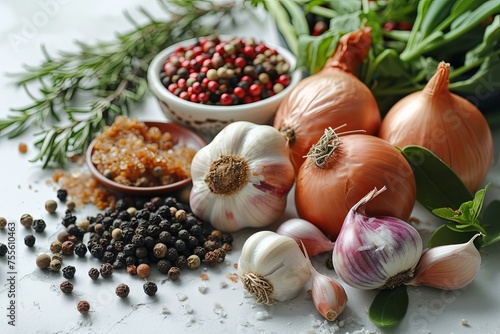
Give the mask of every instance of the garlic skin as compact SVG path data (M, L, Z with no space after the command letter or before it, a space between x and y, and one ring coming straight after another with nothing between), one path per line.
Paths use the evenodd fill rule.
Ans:
M285 301L296 297L303 288L310 278L311 274L308 261L300 249L297 243L292 238L269 231L260 231L252 235L248 238L243 246L238 263L238 274L243 284L243 289L256 298L256 302L262 304L271 305L278 301Z
M406 285L419 286L427 286L447 290L451 290L463 288L471 282L476 276L480 269L481 261L481 256L474 244L474 240L481 234L477 233L467 243L439 246L431 248L424 252L417 266L414 278Z
M306 250L308 255L312 257L318 254L326 252L330 252L333 250L334 244L331 240L326 237L321 230L311 223L301 218L291 218L280 225L276 231L277 234L288 236L294 239L298 244L301 243Z
M379 190L375 188L351 208L344 222L334 247L332 258L335 270L345 283L353 287L365 290L382 288L383 289L392 289L405 282L413 276L414 270L422 253L423 246L421 237L417 230L407 223L397 218L384 216L380 217L368 217L364 215L364 205L387 189L384 187Z
M258 125L248 122L240 121L229 124L214 138L212 142L197 152L191 163L191 174L193 185L190 195L190 205L194 214L203 219L208 221L217 229L228 232L233 232L246 227L263 227L272 223L281 216L286 207L287 195L294 182L294 170L287 153L285 140L275 128L267 125Z

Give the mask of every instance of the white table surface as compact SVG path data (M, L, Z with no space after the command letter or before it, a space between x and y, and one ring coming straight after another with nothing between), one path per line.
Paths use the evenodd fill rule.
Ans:
M32 132L12 140L0 136L0 215L17 224L16 270L17 274L15 327L8 325L9 290L6 258L0 256L0 333L132 333L136 332L181 333L354 333L500 333L500 319L497 312L500 307L500 245L494 245L481 251L483 260L479 274L472 284L461 290L446 292L428 288L409 287L410 306L406 316L400 325L391 329L379 329L367 319L367 311L375 292L365 292L346 287L349 298L348 307L336 322L326 323L307 298L306 289L295 299L269 307L255 304L253 298L245 297L240 283L234 283L225 276L236 271L234 267L245 239L255 231L247 230L235 233L234 250L228 254L226 262L205 272L210 276L206 282L200 279L203 269L183 271L179 282L172 282L155 270L148 279L158 283L159 291L153 299L142 292L143 279L128 275L125 270L116 271L110 279L100 279L94 283L87 275L88 268L100 266L100 262L88 255L84 258L73 257L64 260L63 266L73 265L78 269L74 279L75 288L72 294L64 295L58 288L63 279L62 274L39 270L35 264L35 256L41 252L49 252L48 245L63 228L60 222L65 210L60 206L56 215L50 215L43 209L46 199L55 199L56 186L45 183L51 178L52 170L42 170L40 164L28 162L36 153ZM9 112L9 108L23 106L31 102L25 93L14 85L2 72L19 72L24 64L38 64L42 57L40 45L45 44L50 52L75 49L73 41L77 39L87 41L110 39L115 31L125 31L131 27L121 12L126 9L133 13L140 4L158 14L156 1L123 0L89 1L46 0L36 1L19 0L0 2L0 117L4 118ZM271 42L280 42L271 24L256 25L242 17L240 26L226 32L243 35L264 36ZM500 144L500 131L495 129L496 160L486 180L492 183L487 199L500 198L500 171L498 159ZM154 120L166 120L155 100L149 95L145 102L131 113L133 117ZM47 221L47 229L41 234L26 229L19 224L19 218L24 212ZM127 299L119 299L114 292L116 285L122 282L127 283L132 291ZM76 302L83 298L91 303L91 312L85 317L76 311ZM328 255L321 255L313 260L318 271L337 277L323 265ZM98 212L94 206L88 206L75 212L79 220ZM23 238L31 232L37 237L36 245L31 249L24 245ZM432 217L416 207L414 214L432 226ZM291 195L290 202L282 220L296 215ZM20 154L17 147L20 142L28 143L28 154ZM7 243L7 230L0 230L0 242ZM204 283L209 289L202 295L198 289ZM226 288L221 288L221 282L227 283Z

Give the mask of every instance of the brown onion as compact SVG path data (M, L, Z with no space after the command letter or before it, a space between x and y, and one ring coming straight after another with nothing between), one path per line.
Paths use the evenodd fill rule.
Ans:
M344 131L353 130L365 130L366 134L376 134L380 124L380 114L375 98L369 89L354 74L365 58L369 50L371 41L371 28L365 28L345 35L340 39L336 51L321 71L302 80L281 103L276 113L273 125L286 137L292 162L297 172L310 148L322 135L325 128L339 124L348 124Z
M358 134L338 135L331 128L326 130L318 143L312 147L306 160L299 170L296 181L295 202L299 217L312 223L332 239L336 238L350 209L354 205L369 192L375 188L387 187L387 191L381 196L375 198L366 205L366 216L389 216L398 218L406 221L412 212L416 198L416 183L410 166L398 149L378 137Z
M462 180L471 192L475 192L481 184L492 164L494 155L492 135L489 126L482 113L471 103L465 99L450 92L448 88L450 65L441 61L434 76L428 82L424 90L408 95L394 105L383 120L380 130L379 136L394 145L401 147L409 145L418 145L427 148L449 165Z

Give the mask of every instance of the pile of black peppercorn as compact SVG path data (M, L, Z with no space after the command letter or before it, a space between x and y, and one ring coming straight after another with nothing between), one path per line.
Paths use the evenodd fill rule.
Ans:
M142 263L154 264L161 273L167 274L171 267L183 268L187 266L187 258L191 255L197 255L204 263L207 253L219 250L218 254L224 254L231 249L233 238L231 234L214 230L212 226L195 216L191 211L189 205L178 202L175 197L160 198L156 197L146 201L137 201L131 205L129 200L121 199L117 201L114 209L108 209L94 217L88 217L90 237L87 243L87 247L91 255L105 263L109 263L116 269L124 268L132 265L137 266ZM69 232L79 233L78 229ZM71 221L67 227L75 223ZM224 258L220 258L218 262L222 262Z

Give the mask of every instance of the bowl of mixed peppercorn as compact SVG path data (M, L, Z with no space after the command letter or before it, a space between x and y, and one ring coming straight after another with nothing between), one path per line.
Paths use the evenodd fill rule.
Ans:
M151 62L148 71L149 88L158 100L163 111L169 119L194 129L206 137L211 138L229 123L236 121L247 121L259 124L269 124L282 100L301 78L300 71L295 70L296 60L292 53L284 48L259 41L250 37L209 36L187 40L173 45L160 52Z

